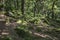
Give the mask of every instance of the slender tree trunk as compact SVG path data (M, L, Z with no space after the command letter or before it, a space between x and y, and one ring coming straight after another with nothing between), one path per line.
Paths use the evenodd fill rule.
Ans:
M23 24L23 20L25 20L24 8L24 2L26 1L22 0L21 1L21 7L22 19L23 19L22 22Z
M21 10L23 17L24 15L24 0L21 0Z
M37 10L37 2L40 0L35 0L37 1L33 4L35 4L34 9L34 18L36 16Z
M20 9L19 8L19 4L18 0L16 0L16 5L15 3L16 7L16 10Z
M54 0L52 6L52 18L53 20L55 15L54 12L54 6L57 0Z

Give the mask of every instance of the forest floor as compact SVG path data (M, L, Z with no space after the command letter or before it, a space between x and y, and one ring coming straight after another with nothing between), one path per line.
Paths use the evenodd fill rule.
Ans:
M22 30L21 28L20 32L21 30L20 34L18 31L19 36L22 37L23 40L60 40L60 23L57 22L53 20L49 20L49 23L51 24L44 23L42 20L39 25L36 26L36 25L29 24L28 27L29 25L28 30L29 31Z
M23 40L60 40L60 22L55 21L53 20L49 20L48 23L49 24L45 23L42 19L41 22L37 25L36 25L32 23L27 23L27 25L22 25L18 26L21 27L19 29L15 29L19 37ZM9 29L11 29L10 26ZM26 23L25 22L25 24L26 24ZM12 26L11 25L11 27L12 27ZM13 31L12 32L13 34ZM15 31L14 32L15 34Z

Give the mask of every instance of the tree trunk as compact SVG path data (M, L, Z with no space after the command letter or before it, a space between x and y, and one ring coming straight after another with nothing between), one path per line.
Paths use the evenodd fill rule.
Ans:
M55 15L54 12L54 6L57 0L54 0L52 6L52 18L53 20Z
M26 1L22 0L21 1L21 7L22 19L23 19L22 22L23 24L23 20L25 20L24 8L24 2Z

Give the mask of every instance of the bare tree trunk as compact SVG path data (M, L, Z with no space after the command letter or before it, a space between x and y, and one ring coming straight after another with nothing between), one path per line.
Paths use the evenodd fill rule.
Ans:
M24 0L21 0L21 10L23 17L24 15Z
M21 0L21 7L22 19L23 19L22 22L23 24L23 20L25 20L24 8L24 5L25 1L23 0Z
M54 6L57 0L54 0L52 6L52 18L53 20L55 15L54 12Z

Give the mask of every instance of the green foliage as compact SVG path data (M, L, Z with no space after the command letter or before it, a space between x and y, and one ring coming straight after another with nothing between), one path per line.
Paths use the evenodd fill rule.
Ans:
M60 13L59 10L59 0L41 0L43 1L39 0L28 0L24 1L24 8L23 12L24 11L23 15L21 11L23 10L21 8L22 8L21 4L23 1L21 3L21 0L8 0L4 1L4 4L2 2L0 3L2 6L3 4L6 11L10 11L15 13L12 13L14 16L15 17L19 19L20 19L20 17L24 15L24 17L21 18L24 18L25 17L25 19L29 20L31 17L33 21L34 16L33 18L34 14L36 17L41 17L42 16L38 16L42 14L43 16L47 16L51 17L52 15L52 10L53 2L55 2L54 7L54 11L53 9L54 13L55 14L58 16L57 13ZM35 18L34 22L36 20ZM49 14L49 15L48 16L48 14ZM55 16L56 15L54 15L54 16ZM38 19L39 19L40 18L38 18Z
M48 18L46 19L47 18L44 18L40 20L43 20L43 22L49 24L49 22Z
M45 38L41 38L40 39L38 37L35 37L35 36L34 37L30 35L29 31L28 30L30 29L30 30L33 30L35 26L32 26L30 24L32 24L32 25L38 25L38 26L41 26L42 24L40 25L40 23L42 19L42 23L45 23L48 24L49 26L60 27L60 26L56 26L60 24L60 0L4 0L4 1L2 1L0 0L0 11L1 11L0 14L1 12L3 13L2 11L3 11L8 14L6 14L7 17L9 17L9 20L14 21L13 19L10 19L10 17L16 19L17 22L18 20L22 20L22 22L20 21L21 25L19 27L15 29L16 30L16 32L20 37L24 38L24 40L47 40ZM36 31L39 32L41 31L41 28L38 27L38 28L36 28ZM9 40L8 36L7 38L3 38L7 40ZM52 33L53 31L52 32L48 32L48 33ZM29 24L29 23L31 23ZM29 29L27 30L27 29ZM8 15L8 16L7 15ZM19 23L19 22L18 23ZM45 25L44 25L45 26ZM55 31L54 31L55 32Z
M29 32L24 30L25 29L19 29L17 28L15 29L17 34L21 37L24 38L25 37L29 37L30 36Z
M31 19L30 18L29 22L35 24L39 24L41 20L40 19L40 18L35 17Z
M3 40L13 40L9 37L2 37L4 38L0 38Z

